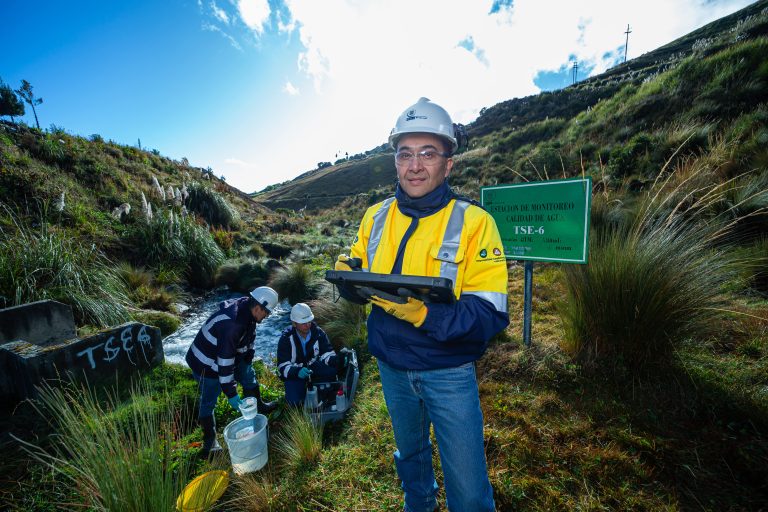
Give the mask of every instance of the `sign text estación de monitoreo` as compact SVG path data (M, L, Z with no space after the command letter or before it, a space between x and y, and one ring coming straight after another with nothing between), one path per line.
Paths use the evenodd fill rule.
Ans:
M591 178L578 178L485 187L481 189L481 203L496 221L507 258L537 261L555 261L569 263L587 263L589 218L591 195Z

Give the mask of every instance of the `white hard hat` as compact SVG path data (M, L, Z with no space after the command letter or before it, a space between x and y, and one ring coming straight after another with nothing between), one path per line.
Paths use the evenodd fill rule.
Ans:
M251 297L264 308L270 314L277 305L279 300L277 292L272 288L265 286L261 286L250 292Z
M303 303L297 303L292 307L290 317L291 321L298 323L306 323L310 322L315 318L310 308L307 304Z
M447 111L440 106L432 102L428 98L422 97L413 105L407 108L397 119L396 123L389 136L389 143L393 149L397 149L397 141L404 135L412 133L427 133L436 135L449 141L452 147L451 152L457 151L458 145L452 121Z

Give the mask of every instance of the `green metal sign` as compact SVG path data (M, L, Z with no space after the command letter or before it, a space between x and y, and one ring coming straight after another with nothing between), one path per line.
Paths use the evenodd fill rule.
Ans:
M588 240L592 185L591 178L582 178L532 182L510 185L501 185L481 188L481 202L485 208L495 219L501 236L505 254L510 259L587 264L588 252Z

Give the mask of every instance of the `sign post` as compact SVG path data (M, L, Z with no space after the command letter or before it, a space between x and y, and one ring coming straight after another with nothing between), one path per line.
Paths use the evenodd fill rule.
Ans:
M494 218L500 233L505 254L508 259L525 260L524 315L523 335L525 345L530 346L533 261L541 261L586 264L588 257L588 242L592 181L588 178L582 178L544 181L486 187L481 188L481 203Z

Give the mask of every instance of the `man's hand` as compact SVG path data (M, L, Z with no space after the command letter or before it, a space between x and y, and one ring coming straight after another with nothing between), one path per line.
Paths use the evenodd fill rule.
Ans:
M230 405L234 410L239 412L239 407L241 403L241 399L239 395L238 396L237 394L232 397L227 399Z
M307 379L312 373L312 372L309 368L303 367L299 370L298 375L298 377L302 379Z
M407 303L402 304L383 299L375 295L371 297L371 302L384 309L387 313L392 315L399 319L409 322L418 328L424 323L427 313L427 307L423 301L409 297Z
M361 270L362 262L360 258L351 258L345 254L340 254L337 259L335 265L334 270L341 271L357 271Z

